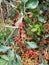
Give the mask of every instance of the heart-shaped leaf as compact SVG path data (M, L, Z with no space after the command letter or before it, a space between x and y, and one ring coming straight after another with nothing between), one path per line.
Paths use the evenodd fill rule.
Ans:
M5 60L9 61L9 57L6 55L1 55L1 58Z
M37 48L37 43L33 42L27 42L26 44L28 48L33 48L33 49Z
M44 17L40 16L39 15L38 19L40 22L44 22Z
M7 52L10 48L9 46L0 46L0 52L4 52L3 53Z
M33 1L29 0L31 1L27 4L26 8L31 9L33 9L37 7L39 2L38 0L31 0Z

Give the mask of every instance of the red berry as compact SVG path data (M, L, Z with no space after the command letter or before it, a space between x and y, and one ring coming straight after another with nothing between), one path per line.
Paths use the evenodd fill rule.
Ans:
M44 38L43 43L46 43L48 41L45 39Z
M45 39L43 40L42 41L41 39L40 44L43 44L47 43L47 40Z
M21 38L17 41L20 43L22 43L22 39Z
M19 31L21 32L21 34L26 32L23 30Z
M47 55L45 55L42 57L46 59L47 57Z
M32 54L35 58L40 55L39 54L39 53L33 51Z
M16 19L17 18L20 16L16 15Z
M21 38L26 38L26 34L22 33L21 36Z
M32 55L32 50L31 51L30 49L29 54Z
M45 53L46 52L43 48L42 51L42 53Z
M29 56L30 55L32 55L32 50L30 50L25 53Z
M22 29L24 25L23 24L22 22L19 26L19 28L21 28Z
M15 37L13 38L15 42L19 40L19 38Z
M30 55L28 51L27 50L26 54L28 57Z

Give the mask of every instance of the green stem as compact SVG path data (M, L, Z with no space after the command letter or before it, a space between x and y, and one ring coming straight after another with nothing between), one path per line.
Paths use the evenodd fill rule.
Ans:
M25 10L26 10L25 6L25 2L24 5L24 13L25 15Z

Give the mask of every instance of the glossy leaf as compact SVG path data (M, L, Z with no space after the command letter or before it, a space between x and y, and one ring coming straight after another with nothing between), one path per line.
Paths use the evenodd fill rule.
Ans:
M3 53L7 52L10 48L11 47L5 46L0 46L0 52L4 52Z
M29 0L31 1L27 4L26 8L31 9L33 9L37 7L39 2L38 0L31 0L33 1Z
M37 48L37 43L33 42L28 42L26 43L28 48L33 48L33 49Z
M16 53L16 57L18 61L21 61L21 57L17 54Z
M44 17L40 16L38 18L39 21L44 22Z
M6 55L1 55L1 58L5 60L9 61L9 57Z
M9 54L8 55L12 61L14 58L14 50L9 50Z

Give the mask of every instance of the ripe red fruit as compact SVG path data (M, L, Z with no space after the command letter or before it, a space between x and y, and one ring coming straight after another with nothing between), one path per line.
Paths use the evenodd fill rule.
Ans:
M26 32L22 29L20 32L21 34Z
M30 50L25 53L29 56L30 55L32 55L32 50Z
M20 16L16 15L16 19L17 18Z
M37 52L33 51L32 54L34 57L35 58L39 56L40 54Z
M23 55L22 58L25 58L27 56Z
M21 36L21 38L26 38L26 34L22 33Z
M29 56L29 52L27 50L26 55L27 56Z
M22 22L19 26L19 28L21 28L22 29L24 25L23 24Z
M44 38L43 43L46 43L48 41L45 39Z
M29 54L32 55L32 50L31 51L30 49Z
M40 44L43 44L47 43L47 40L45 39L43 40L42 41L41 39Z
M45 53L46 52L43 48L42 51L42 53Z
M19 40L19 38L15 37L13 38L15 42Z
M22 43L22 39L20 37L18 41L20 43Z
M35 51L30 50L26 52L26 55L30 56L31 55L35 58L39 56L40 55L39 52L35 52Z
M46 59L47 57L47 55L45 55L42 57Z

